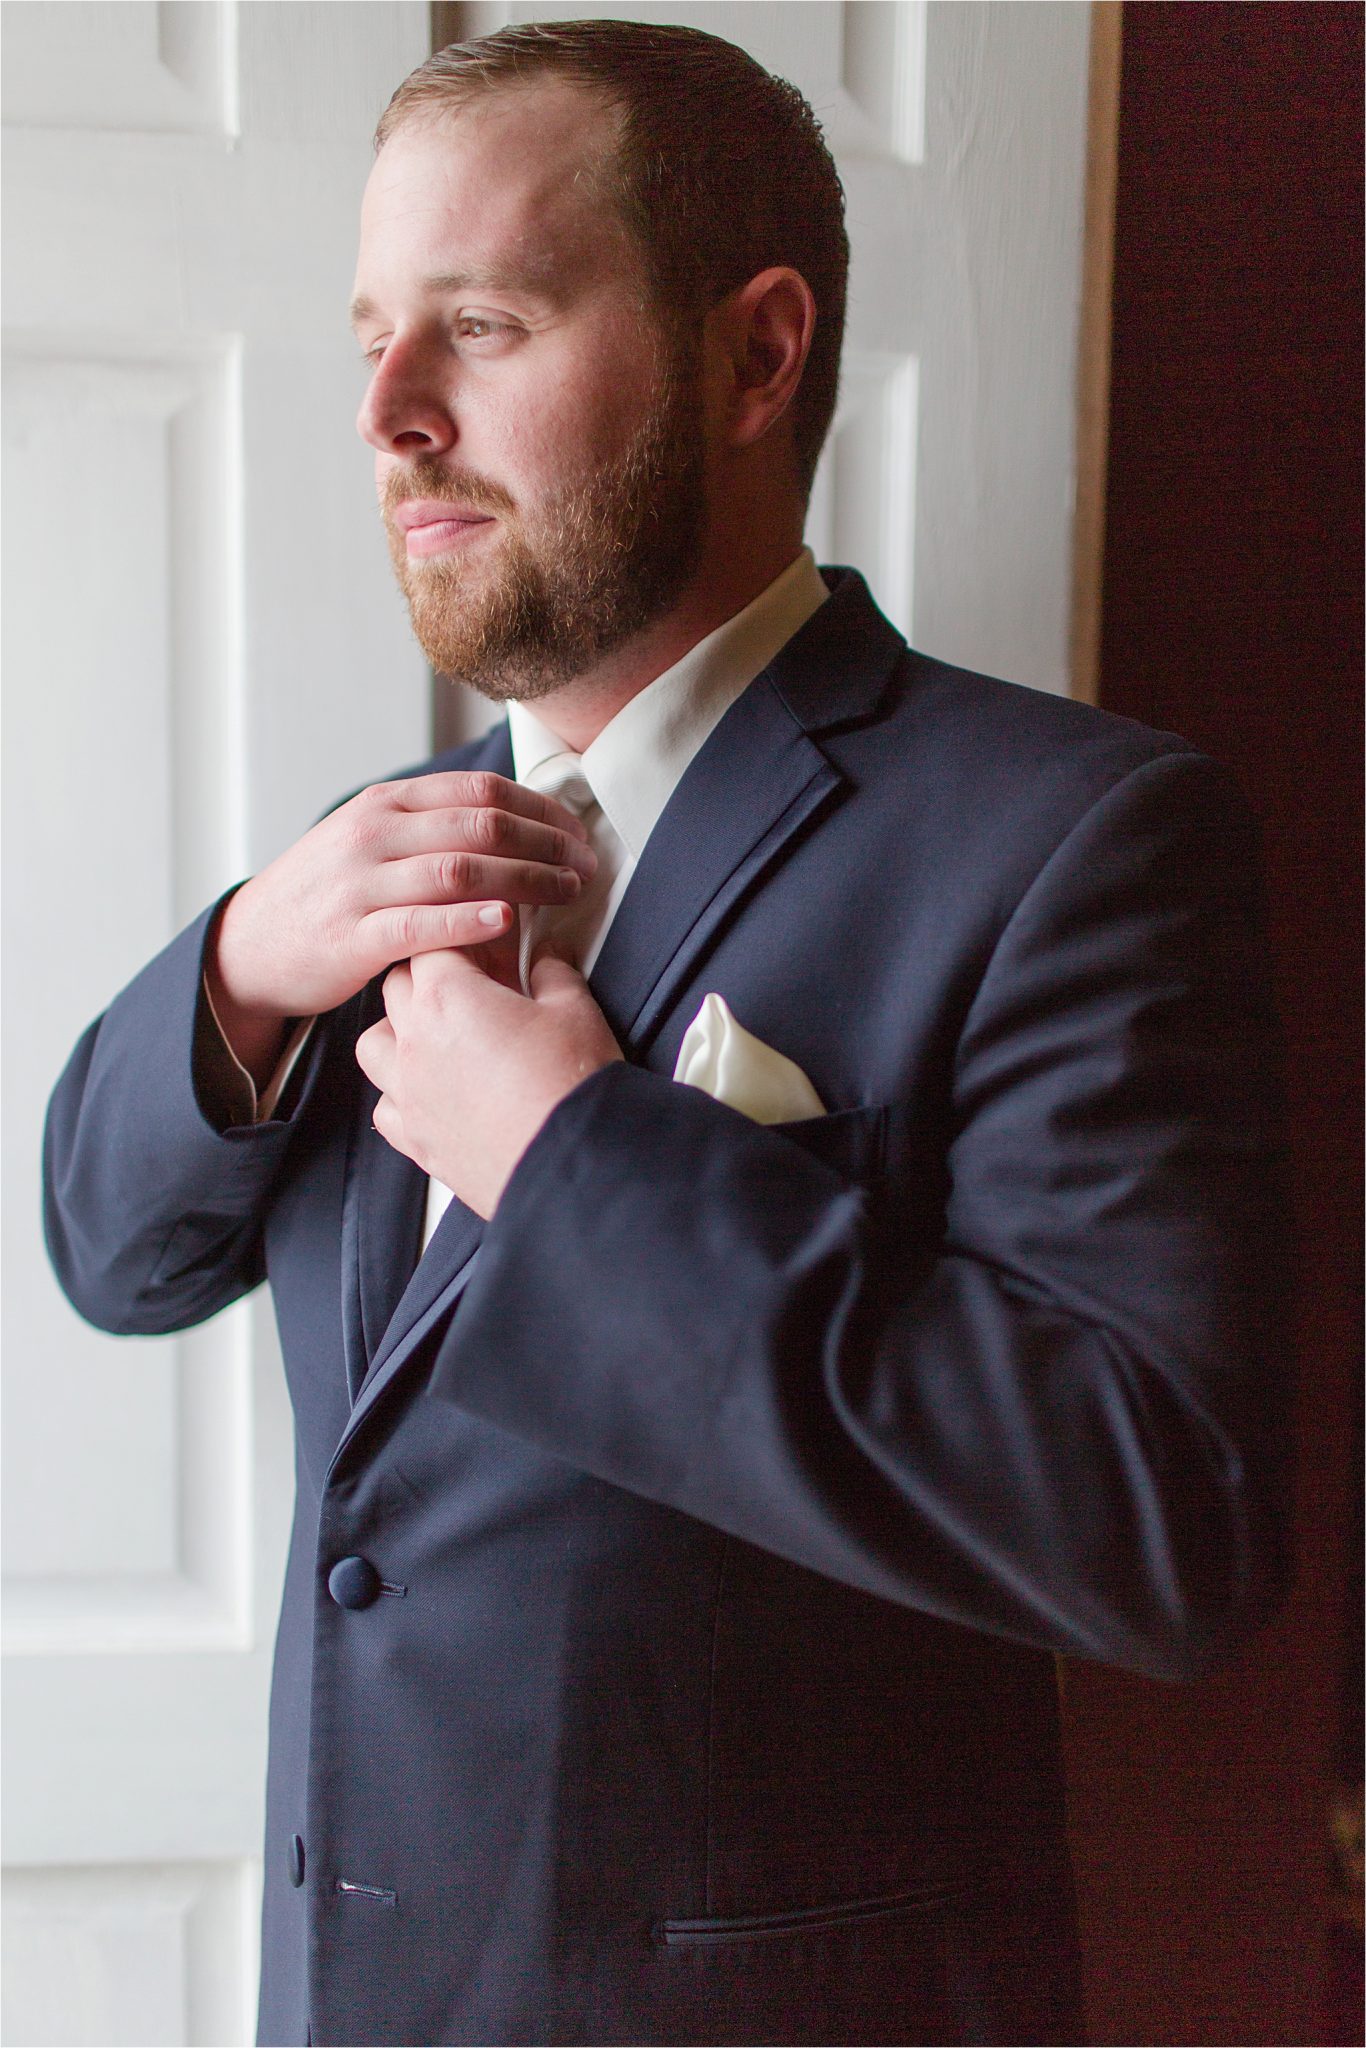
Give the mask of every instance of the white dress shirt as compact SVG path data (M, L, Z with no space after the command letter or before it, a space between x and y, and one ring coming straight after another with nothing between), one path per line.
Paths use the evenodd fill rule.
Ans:
M702 640L624 705L581 756L573 755L524 703L509 705L509 725L516 781L555 795L580 811L600 868L578 899L561 909L522 914L523 984L532 950L551 934L585 974L591 972L650 834L689 765L723 715L829 595L810 551L806 550L751 603ZM424 1250L451 1198L450 1191L433 1178L429 1183Z

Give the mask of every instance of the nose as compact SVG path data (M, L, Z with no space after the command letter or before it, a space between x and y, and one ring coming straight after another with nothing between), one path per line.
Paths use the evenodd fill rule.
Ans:
M373 373L356 421L359 435L378 452L406 456L439 456L452 446L457 436L450 391L444 388L431 354L418 343L394 339L386 347Z

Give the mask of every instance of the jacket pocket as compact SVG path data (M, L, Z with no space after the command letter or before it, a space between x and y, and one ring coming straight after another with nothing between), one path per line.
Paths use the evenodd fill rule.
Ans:
M880 1105L832 1112L827 1115L774 1124L769 1129L796 1143L823 1163L840 1173L850 1184L870 1184L882 1177L889 1109Z
M928 1885L824 1906L781 1913L718 1918L664 1919L653 1929L657 1944L667 1948L698 1947L842 1931L872 1921L932 1912L967 1895L976 1888L965 1882Z

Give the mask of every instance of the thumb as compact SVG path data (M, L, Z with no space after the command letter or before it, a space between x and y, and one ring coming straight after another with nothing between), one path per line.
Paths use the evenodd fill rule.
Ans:
M508 932L475 948L466 949L466 957L471 958L499 985L515 993L522 993L518 968L519 934L515 918Z
M553 1002L575 997L586 990L586 981L579 971L552 949L547 947L541 949L531 964L529 972L529 992L533 1000Z

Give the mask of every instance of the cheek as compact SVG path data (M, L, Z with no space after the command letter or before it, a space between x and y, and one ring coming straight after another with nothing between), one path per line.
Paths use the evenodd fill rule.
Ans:
M540 352L519 379L515 400L504 409L508 450L513 459L547 481L610 461L628 447L648 409L660 376L655 350L632 319L602 317L588 343L576 334L573 346Z
M588 415L581 382L563 367L552 367L519 381L518 389L500 409L503 444L509 456L526 474L551 477L582 442Z
M509 426L508 452L521 471L544 488L610 464L628 448L643 416L644 385L641 376L626 369L611 381L596 375L565 374L547 384L541 382Z

